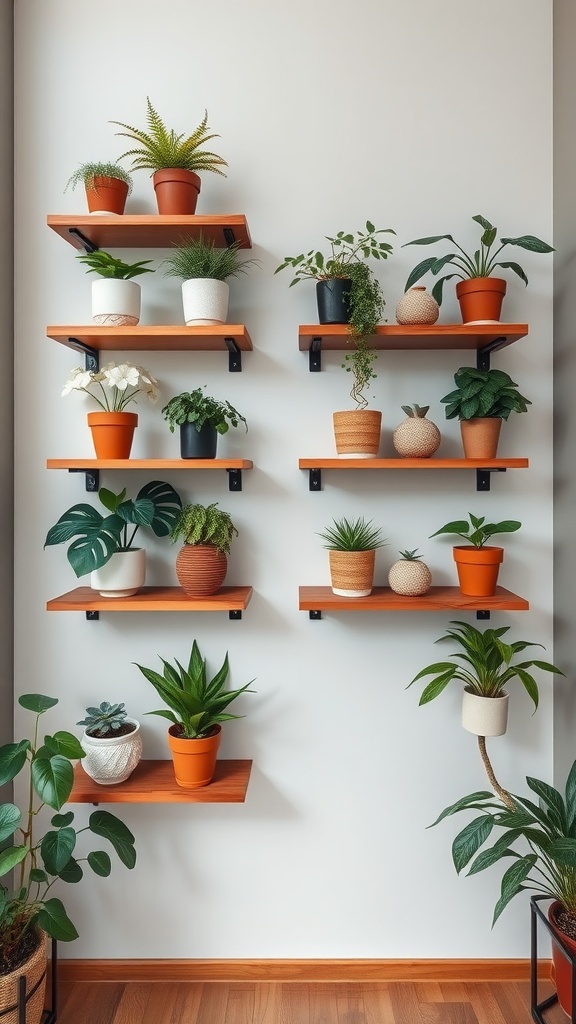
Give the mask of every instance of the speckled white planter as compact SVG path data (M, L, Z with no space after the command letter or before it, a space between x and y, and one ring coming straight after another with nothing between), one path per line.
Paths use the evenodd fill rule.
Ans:
M226 323L228 314L229 294L229 286L226 282L212 279L190 279L182 283L182 293L184 317L186 326L197 325L213 325Z
M478 736L499 736L505 734L507 727L509 695L504 691L500 697L483 697L471 692L465 687L463 692L462 715L462 724L465 729Z
M85 732L80 742L87 755L81 761L84 770L96 783L103 785L114 785L125 781L133 771L141 758L142 752L142 739L140 733L140 724L136 719L125 718L126 724L131 724L136 727L131 733L112 738L99 738L91 737Z
M102 597L118 598L132 596L144 585L146 570L146 550L138 548L115 553L103 567L92 571L90 580L91 588L98 591Z
M141 287L137 282L130 280L121 280L101 278L92 282L92 319L95 324L109 326L134 326L139 324L141 304Z

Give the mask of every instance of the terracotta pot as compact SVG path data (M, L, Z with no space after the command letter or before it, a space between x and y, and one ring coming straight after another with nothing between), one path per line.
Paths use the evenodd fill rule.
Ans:
M503 548L494 546L485 546L478 549L473 546L454 546L453 551L453 556L456 563L461 593L467 596L489 597L494 595L497 583L499 567L503 559L504 552Z
M548 918L552 927L558 934L558 941L552 940L553 976L557 991L560 1004L568 1016L572 1019L572 965L560 948L560 943L569 950L572 956L576 957L576 942L560 930L556 922L557 915L563 908L559 901L555 901L548 907Z
M507 728L509 695L504 691L499 697L485 697L474 693L468 687L464 687L462 707L462 724L465 729L478 736L499 736L505 734Z
M500 433L502 424L502 419L498 417L484 417L460 421L461 434L465 458L486 459L496 458Z
M91 572L90 579L91 588L104 597L115 598L129 597L138 592L144 586L146 571L146 550L141 548L135 548L114 553L102 567Z
M46 980L47 952L47 938L44 932L38 931L38 944L27 960L13 972L0 976L0 1021L4 1024L19 1024L20 1019L26 1024L40 1024L43 1014ZM8 1007L17 1006L19 982L21 975L26 977L26 1011L24 1017L19 1018L17 1008L6 1014L4 1012Z
M87 421L92 433L92 438L97 459L129 459L135 429L138 423L138 414L126 412L102 412L87 413Z
M157 170L153 176L153 181L159 214L174 215L191 215L195 213L198 197L201 187L201 179L195 172L180 168Z
M339 457L365 459L377 457L380 445L380 436L382 416L382 412L371 410L351 410L333 413L333 420L336 449Z
M120 179L111 177L94 175L91 184L85 184L88 209L91 214L112 215L123 215L129 188L128 183Z
M226 576L227 568L227 556L211 544L184 544L177 556L176 563L176 574L182 588L187 595L194 597L200 597L214 595L220 589Z
M372 590L375 564L375 549L365 551L349 551L329 550L329 560L332 589L333 593L339 596L355 598L369 596Z
M207 785L211 782L216 768L217 754L221 737L221 725L214 726L212 734L204 738L198 739L188 739L182 738L175 734L177 727L173 725L168 729L168 742L172 755L176 782L181 787L187 789L196 789Z
M137 720L126 717L125 724L134 726L132 732L114 736L97 737L91 736L85 731L80 741L86 755L81 761L82 768L90 778L101 785L112 785L121 783L127 780L141 759L143 746L140 731L140 724Z
M473 278L460 281L456 286L456 293L460 306L463 323L481 323L500 322L502 304L507 286L506 280L488 277L486 278Z

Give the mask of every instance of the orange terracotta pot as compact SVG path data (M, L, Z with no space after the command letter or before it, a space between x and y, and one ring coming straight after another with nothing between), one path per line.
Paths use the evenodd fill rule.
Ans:
M465 458L478 458L491 459L496 458L502 422L501 417L479 417L460 421L461 434Z
M496 589L499 567L503 560L504 551L502 547L486 546L478 549L473 546L455 546L452 551L458 574L460 589L463 595L483 597L493 596Z
M197 201L201 186L201 179L195 172L180 168L159 170L153 174L153 181L159 214L174 215L191 215L195 213Z
M553 967L552 974L556 987L560 1004L568 1016L572 1019L572 965L560 948L560 941L569 951L576 958L576 942L559 929L556 920L556 916L562 909L561 903L554 901L548 909L548 919L554 931L558 933L559 942L552 940L552 949Z
M181 787L187 789L196 789L207 785L211 782L216 768L217 754L221 737L221 725L214 726L212 734L202 739L184 739L177 735L178 727L173 725L168 729L168 742L172 755L176 782Z
M86 184L86 195L89 212L94 213L98 212L123 215L129 188L127 182L117 178L95 175L91 185Z
M456 293L460 306L463 323L494 322L500 322L502 305L507 286L506 280L488 277L486 278L473 278L458 282L456 286Z
M104 412L87 413L88 424L92 432L92 436L96 457L100 459L125 459L129 458L135 429L138 423L138 415L134 413L120 412Z
M176 574L182 588L187 595L194 597L200 597L213 595L219 590L223 583L227 572L227 556L212 545L190 544L184 544L177 556L176 563Z

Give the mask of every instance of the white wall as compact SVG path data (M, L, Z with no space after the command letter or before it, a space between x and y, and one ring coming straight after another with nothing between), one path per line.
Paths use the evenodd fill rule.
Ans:
M531 287L510 281L504 317L529 322L531 335L493 360L512 375L535 406L503 428L502 455L530 455L531 469L498 477L490 494L476 495L470 474L326 474L323 493L310 494L297 457L332 454L331 411L347 406L347 381L336 352L325 355L322 375L311 375L297 345L297 325L317 319L312 285L288 290L289 274L272 275L283 256L320 245L325 234L362 227L367 217L398 232L396 255L380 271L390 320L409 271L426 252L399 247L414 236L450 232L472 246L477 238L470 217L480 211L509 235L527 232L551 239L551 4L537 0L361 2L353 8L342 0L195 4L146 0L102 1L91 21L76 0L27 0L17 6L17 586L17 686L58 695L61 703L51 727L72 727L88 702L121 698L136 717L155 706L155 697L132 663L186 656L194 636L214 668L229 649L234 686L254 677L257 693L241 701L247 718L226 728L222 755L255 758L247 803L239 806L126 806L121 813L138 838L138 866L130 875L118 866L111 880L91 880L65 894L82 938L64 953L77 957L491 957L528 955L528 902L518 900L492 932L489 923L500 885L497 873L458 880L449 859L454 826L424 831L446 803L484 784L474 740L460 728L458 689L422 710L408 680L437 655L433 645L451 615L339 614L311 623L297 608L298 584L328 584L327 556L316 533L341 514L374 517L391 543L378 556L376 581L382 584L399 548L421 547L438 584L454 582L450 542L426 539L439 525L469 512L522 519L522 531L509 539L502 583L531 600L531 612L495 616L516 637L537 638L551 655L551 260L523 255ZM228 375L223 356L152 353L145 362L160 379L165 397L202 384L247 414L250 433L225 437L220 454L245 454L256 462L241 494L228 494L225 478L183 473L169 477L188 500L219 501L241 529L230 560L229 583L252 583L256 594L241 623L216 615L103 615L97 624L74 614L46 614L45 600L76 585L62 547L41 551L47 529L68 506L85 498L80 477L44 470L46 458L90 454L82 402L58 396L75 356L45 338L45 324L88 322L90 282L68 247L45 226L46 213L84 210L80 193L61 193L79 161L112 158L123 151L110 119L143 125L147 94L168 123L181 131L194 129L207 106L217 145L231 166L227 180L205 175L198 213L246 212L261 270L232 285L231 319L246 323L255 344L241 375ZM459 454L458 424L444 422L440 402L465 354L381 354L372 405L383 409L386 454L392 454L390 435L406 403L428 404L445 437L439 454ZM527 773L550 778L552 763L552 695L547 677L536 717L527 698L514 688L508 737L491 744L496 772L510 789L520 788ZM181 317L177 281L145 277L143 322L178 323ZM157 412L143 406L133 455L177 455L177 444ZM174 582L174 548L150 543L150 582ZM151 182L140 172L127 212L154 212ZM144 718L146 757L165 755L162 721ZM106 486L137 488L148 477L104 475ZM451 297L441 311L445 323L459 319ZM164 255L126 251L127 259Z

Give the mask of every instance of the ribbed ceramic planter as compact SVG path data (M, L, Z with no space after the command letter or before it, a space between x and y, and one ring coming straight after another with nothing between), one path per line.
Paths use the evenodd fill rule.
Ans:
M462 724L465 729L475 735L493 737L505 734L507 727L509 695L504 691L500 697L486 697L475 694L465 687L463 691L462 714Z
M81 761L82 767L89 777L99 784L104 785L114 785L124 782L131 774L141 759L142 751L142 740L140 732L140 724L136 719L126 718L125 723L135 726L133 731L116 737L112 736L100 738L94 737L85 732L80 741L86 755Z
M482 323L496 323L500 321L503 300L506 292L507 284L505 280L489 277L487 278L473 278L460 281L456 286L456 293L460 306L463 323L467 324Z
M340 411L333 413L334 434L337 453L340 458L354 458L365 459L377 457L380 445L380 438L382 413L374 410L351 410L349 411Z
M176 561L176 574L181 587L186 594L193 597L211 596L219 590L225 580L227 569L227 556L212 545L190 544L184 544L178 554Z
M113 554L105 565L91 572L90 582L91 588L99 592L101 597L119 598L132 596L140 590L144 584L146 571L146 551L138 548Z
M95 324L114 327L125 326L134 326L139 323L141 307L141 287L136 281L101 278L92 282L92 319Z
M375 564L375 549L365 551L347 551L329 550L329 559L332 590L335 595L354 598L359 598L369 596L372 590Z
M187 280L182 283L182 294L184 318L186 326L201 325L214 325L226 323L228 313L229 297L229 286L226 282L213 279L198 279Z
M472 546L465 545L453 547L453 557L456 565L461 593L466 596L483 597L493 596L496 589L500 565L503 560L504 552L503 548L494 546L485 546L479 549Z
M562 1008L571 1020L572 1016L573 995L572 988L572 965L560 948L559 942L570 951L572 956L576 958L576 942L559 929L557 922L557 916L563 909L559 901L555 901L548 907L548 920L556 933L560 942L552 941L553 979L556 986L559 1001Z
M433 325L439 318L439 306L437 302L424 286L414 286L407 291L397 304L395 314L397 323L403 325Z
M26 1024L40 1024L43 1014L46 982L47 950L47 939L45 933L38 930L38 945L27 960L13 972L0 976L0 1021L4 1024L18 1024L22 1021ZM26 1008L24 1018L19 1018L17 1008L5 1013L9 1007L17 1007L18 999L19 980L23 975L26 979Z
M138 423L138 415L134 413L122 412L103 412L87 413L87 421L91 430L93 443L97 459L127 459L130 455L134 432Z
M168 742L173 758L175 778L178 785L186 789L196 789L207 785L211 782L216 768L217 754L221 737L221 725L215 725L212 735L199 739L185 739L175 735L176 726L171 726L168 731Z
M120 179L111 177L94 175L91 185L85 184L88 209L90 214L111 215L123 215L129 188L128 183Z
M201 179L195 172L180 168L157 170L153 176L153 181L159 214L166 215L191 215L195 213L198 198L201 187Z
M496 458L502 421L499 417L485 417L459 421L460 425L464 454L466 458L492 459Z

